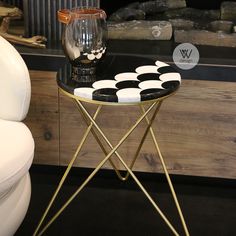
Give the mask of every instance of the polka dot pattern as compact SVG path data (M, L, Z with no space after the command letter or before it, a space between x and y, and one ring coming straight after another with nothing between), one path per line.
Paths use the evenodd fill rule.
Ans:
M83 53L83 56L86 56L88 60L92 61L96 59L100 59L105 52L106 50L105 46L103 49L103 47L97 50L93 50L89 53Z

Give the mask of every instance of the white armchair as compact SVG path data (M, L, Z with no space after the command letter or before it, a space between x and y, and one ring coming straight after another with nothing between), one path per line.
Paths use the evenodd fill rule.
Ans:
M29 108L31 93L31 87L29 73L27 68L23 60L18 52L10 43L0 36L0 236L9 236L14 235L24 218L29 205L31 192L31 184L29 174L29 169L32 163L34 152L34 141L30 131L22 121L25 117Z

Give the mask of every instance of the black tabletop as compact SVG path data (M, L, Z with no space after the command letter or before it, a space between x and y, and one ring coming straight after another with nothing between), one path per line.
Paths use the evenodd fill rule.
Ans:
M82 100L89 100L98 102L127 103L137 103L145 101L158 99L174 93L179 87L181 82L181 76L169 65L160 61L147 58L139 56L113 55L106 55L102 61L96 66L96 76L90 80L81 78L73 73L74 69L68 61L59 71L57 75L57 82L59 87L68 93Z

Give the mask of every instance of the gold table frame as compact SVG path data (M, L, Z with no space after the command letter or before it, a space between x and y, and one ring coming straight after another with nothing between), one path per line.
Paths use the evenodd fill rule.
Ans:
M107 161L109 161L112 167L121 181L126 181L131 176L147 198L156 210L172 232L176 236L180 235L173 226L138 179L132 170L136 160L140 152L148 133L150 132L151 136L162 166L175 204L184 230L186 236L190 235L181 209L168 171L155 136L152 126L153 123L164 99L172 95L173 93L167 96L152 100L136 103L120 103L102 102L80 98L71 94L60 88L58 89L67 96L71 97L76 103L77 107L87 126L87 128L80 142L59 183L56 190L51 199L34 233L33 236L41 236L48 228L59 216L88 183ZM57 212L40 231L40 229L47 215L59 192L82 148L90 132L91 132L101 149L105 155L105 157L97 166L87 178ZM140 107L141 115L130 129L125 133L116 146L113 146L101 129L97 123L96 119L101 110L104 105L114 105L118 106L127 105L135 105ZM144 119L146 120L147 126L130 165L129 167L120 155L117 150ZM114 153L127 171L125 176L122 176L120 172L116 167L111 158ZM83 104L83 102L93 103L98 106L92 117ZM108 152L100 140L99 135L102 137L111 150ZM150 106L145 110L144 105L148 104ZM149 120L148 115L153 111L151 118Z

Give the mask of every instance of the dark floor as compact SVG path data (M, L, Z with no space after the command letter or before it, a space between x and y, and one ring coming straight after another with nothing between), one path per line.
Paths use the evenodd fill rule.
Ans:
M53 236L70 236L74 235L87 236L101 236L131 235L140 236L165 236L172 235L169 229L148 201L144 195L137 187L132 179L125 183L120 182L111 171L101 171L71 204L65 211L50 227L44 235ZM173 176L172 178L191 236L232 236L236 235L236 185L235 181L177 176ZM56 186L62 173L62 168L58 168L45 166L34 166L31 168L32 190L32 194L30 206L27 215L16 236L27 236L32 234ZM163 175L137 173L137 175L147 189L158 203L160 207L182 236L184 234L175 206ZM55 206L51 211L55 211L69 195L75 191L79 183L89 174L90 170L74 168L70 175L57 200Z

